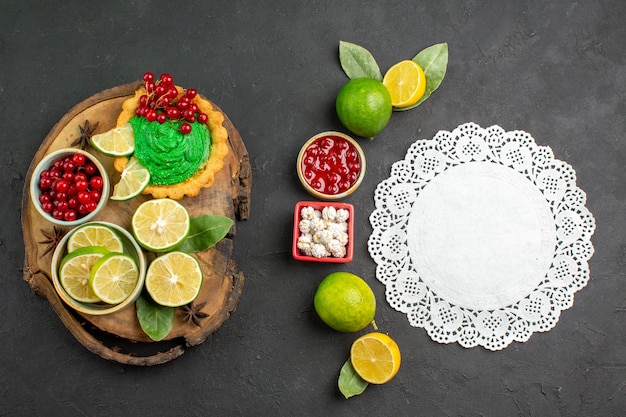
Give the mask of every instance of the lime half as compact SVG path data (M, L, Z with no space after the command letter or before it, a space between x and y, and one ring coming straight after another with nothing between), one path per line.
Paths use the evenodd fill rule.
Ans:
M131 124L128 123L97 135L93 135L91 138L91 143L94 148L107 156L118 157L131 155L134 151L134 132Z
M154 252L166 252L173 249L184 241L189 232L190 224L189 214L184 206L176 201L169 199L153 199L142 203L136 210L132 218L132 229L138 243L145 248Z
M131 157L127 165L122 172L119 182L114 187L113 192L110 198L113 200L122 201L128 200L142 193L150 181L150 173L135 157Z
M76 229L71 235L68 240L67 247L68 252L72 252L80 248L90 246L97 246L102 247L112 252L123 252L123 244L121 239L116 232L109 227L101 224L86 224Z
M146 289L154 301L161 305L173 307L185 305L193 301L199 293L203 279L203 275L202 270L197 260L191 255L181 252L174 251L160 256L153 260L147 270L145 283Z
M101 300L109 304L117 304L125 300L132 293L136 286L139 278L139 270L137 264L131 256L121 253L110 252L99 259L92 267L89 282L90 287L96 296Z
M101 301L99 297L90 288L89 281L91 270L94 264L108 252L105 248L94 246L87 246L71 252L62 259L59 269L59 280L62 286L71 298L79 302L92 303Z

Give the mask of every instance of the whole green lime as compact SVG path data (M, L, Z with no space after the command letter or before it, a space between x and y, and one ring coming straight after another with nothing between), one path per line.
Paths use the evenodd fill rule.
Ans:
M337 96L336 101L336 108L337 114L342 124L351 132L359 136L368 138L372 138L379 134L387 125L391 117L393 108L389 91L382 83L377 80L370 78L359 78L351 80L342 87Z
M334 329L343 332L357 332L373 322L376 309L375 295L367 283L361 278L351 273L345 272L336 272L328 275L319 285L314 298L314 306L317 313L325 323Z

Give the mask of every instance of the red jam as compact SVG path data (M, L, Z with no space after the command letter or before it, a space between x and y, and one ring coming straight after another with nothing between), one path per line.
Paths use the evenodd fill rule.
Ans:
M305 150L301 162L301 169L304 179L315 191L329 195L341 194L351 188L358 180L362 167L362 162L359 153L352 143L342 137L333 135L317 137Z

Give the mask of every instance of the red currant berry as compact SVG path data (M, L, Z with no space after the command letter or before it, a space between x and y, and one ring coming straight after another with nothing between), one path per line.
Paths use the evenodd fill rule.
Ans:
M77 198L78 197L73 196L68 199L68 207L71 209L77 209L79 206L79 202Z
M55 162L52 167L52 168L56 168L58 170L62 169L64 161L65 160L61 159L56 161Z
M86 174L82 172L79 172L75 174L74 179L75 183L77 181L87 181L88 178Z
M98 171L98 169L95 164L89 162L85 164L84 170L85 174L89 175L93 175L97 173Z
M176 107L170 106L166 108L167 117L169 117L171 119L178 119L180 114L180 112Z
M186 92L186 96L192 99L197 96L197 90L193 88L188 88Z
M50 201L50 197L48 193L41 193L39 197L39 202L42 203L48 202Z
M67 201L68 195L66 192L58 192L55 194L54 201L55 202L62 202Z
M158 107L163 108L167 107L170 103L171 99L167 96L163 96L159 98L158 103Z
M59 192L63 192L63 193L67 192L68 188L69 188L69 184L66 180L62 179L60 179L55 182L55 190Z
M168 91L168 97L172 99L176 98L179 95L178 90L175 86L171 86Z
M203 123L201 124L206 124L208 121L208 115L204 113L199 113L197 117L198 122Z
M61 211L62 212L66 212L68 209L69 208L68 203L67 201L59 201L57 205L57 209Z
M189 108L194 114L198 112L199 110L198 106L196 105L198 104L193 103L191 104L190 104Z
M43 191L47 190L51 188L53 184L53 180L51 178L47 177L45 178L41 178L39 182L39 189Z
M179 110L184 110L188 108L190 103L189 99L185 96L181 98L180 98L176 105Z
M146 105L148 101L148 96L145 94L140 96L139 103L141 105Z
M103 182L104 184L103 178L99 176L95 176L91 178L89 182L91 187L94 189L101 189L103 186Z
M173 84L173 78L170 74L166 73L162 73L164 74L161 74L160 79L161 82L166 85L170 85Z
M145 83L145 87L146 91L150 94L154 93L155 89L155 83L151 81Z
M72 209L68 209L64 214L64 220L69 222L74 221L76 220L78 216L76 211Z
M77 196L78 202L82 204L85 204L91 201L91 197L90 192L86 191L80 191Z
M72 172L64 172L61 178L69 183L70 183L73 181L74 177L75 174Z
M164 95L169 90L163 85L160 84L155 87L155 94L160 97Z
M73 172L76 168L76 164L70 159L68 160L66 160L63 165L63 170L66 172Z
M43 202L41 205L42 210L47 213L50 213L53 209L54 206L52 202L48 201L49 202Z
M85 203L86 207L88 212L92 212L95 211L98 205L98 203L90 200L89 202Z
M79 190L76 188L75 183L71 183L68 188L67 193L68 196L75 196L78 194Z
M148 121L152 122L156 120L157 118L157 112L154 110L150 110L146 113L145 117Z
M76 166L82 166L85 164L86 160L86 159L85 155L78 153L77 153L72 156L72 160Z
M83 191L87 190L87 189L89 186L89 182L85 180L76 180L74 184L76 189L80 192Z
M82 215L89 213L88 209L87 208L86 204L80 204L78 208L78 213Z
M143 81L146 82L150 82L154 81L154 75L153 73L148 71L143 74Z
M63 218L64 213L57 208L56 208L52 210L52 214L53 218L57 219L58 220L62 220Z
M56 168L56 167L50 170L50 173L49 178L52 179L56 179L61 178L62 174L62 170L61 172L62 167L61 165L61 168Z
M101 198L101 194L100 190L92 190L90 193L90 198L92 201L99 202Z
M186 123L182 123L180 127L180 129L183 134L188 134L191 132L192 128L192 127L190 124Z

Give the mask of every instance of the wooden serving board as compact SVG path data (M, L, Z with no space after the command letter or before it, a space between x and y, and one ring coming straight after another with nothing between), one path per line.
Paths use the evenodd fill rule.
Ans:
M95 134L114 128L123 101L132 96L141 83L130 83L98 93L77 105L57 123L45 139L31 162L24 187L22 201L22 225L25 248L24 279L35 293L47 299L63 323L77 340L90 351L106 359L130 365L153 365L167 362L182 355L188 347L200 344L217 331L237 307L244 285L244 274L238 271L232 256L236 223L226 237L211 249L195 254L202 266L204 279L201 291L195 303L206 303L201 310L209 315L200 321L200 327L184 321L181 310L177 309L173 328L165 340L157 342L152 341L139 326L134 305L124 310L104 316L91 315L77 312L62 302L55 290L51 280L51 252L44 254L47 246L43 232L51 233L54 225L42 217L35 209L29 193L29 183L36 164L47 154L58 149L71 147L72 142L80 136L80 127L88 120L91 124L99 122ZM214 185L193 198L186 197L180 200L192 217L201 214L220 214L236 220L247 220L249 213L251 182L251 169L246 148L238 132L226 115L224 124L229 134L229 154L222 169L215 177ZM130 230L130 219L137 206L151 197L141 196L126 202L109 200L105 208L94 220L109 221ZM111 179L112 186L118 181L119 175L113 168L113 160L88 147L87 150L103 163ZM146 251L148 262L155 256Z

